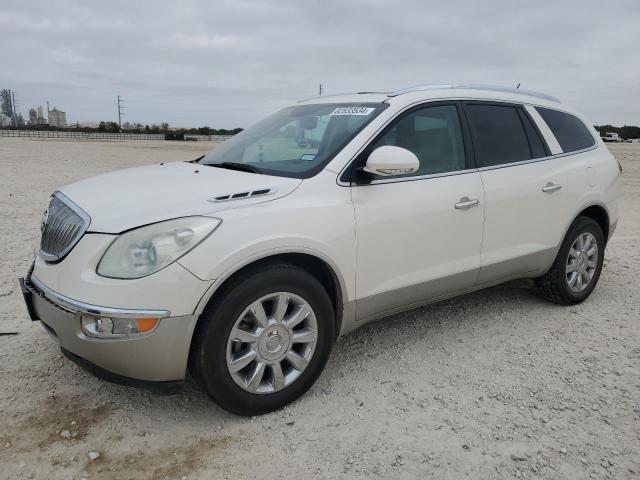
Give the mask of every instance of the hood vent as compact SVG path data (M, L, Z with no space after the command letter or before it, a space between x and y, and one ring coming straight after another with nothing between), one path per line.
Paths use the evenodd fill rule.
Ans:
M276 192L276 188L266 188L250 191L240 192L228 194L212 197L207 200L215 203L216 202L220 202L252 198L270 195Z

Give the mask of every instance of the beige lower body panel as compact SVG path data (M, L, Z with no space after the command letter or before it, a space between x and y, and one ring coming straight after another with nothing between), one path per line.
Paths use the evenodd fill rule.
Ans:
M45 329L64 349L101 368L115 374L137 380L154 381L170 381L183 380L185 375L192 331L197 317L192 315L162 319L152 332L135 337L114 339L101 339L88 337L82 333L79 315L64 310L38 295L33 295L34 308Z
M558 248L556 247L519 258L484 267L480 269L462 273L414 285L368 297L345 304L341 332L341 336L346 334L370 322L398 313L468 293L520 278L534 278L543 274L549 269L557 254Z
M356 320L361 321L371 317L382 316L404 310L413 306L448 293L463 290L475 284L478 276L478 270L473 270L430 281L367 297L356 301Z
M506 279L514 275L535 277L544 274L551 266L556 257L559 247L555 247L533 253L514 259L504 261L481 267L478 279L478 284L483 284L487 282L493 282L497 280Z

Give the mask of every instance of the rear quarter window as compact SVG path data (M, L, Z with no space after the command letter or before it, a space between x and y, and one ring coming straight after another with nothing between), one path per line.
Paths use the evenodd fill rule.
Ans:
M583 122L573 115L555 110L541 107L535 107L538 112L547 124L559 143L564 153L580 150L591 147L595 144L595 140Z

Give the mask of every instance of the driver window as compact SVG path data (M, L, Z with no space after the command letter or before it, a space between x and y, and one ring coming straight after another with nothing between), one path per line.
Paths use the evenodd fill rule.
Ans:
M460 122L456 105L441 105L422 108L412 112L399 119L373 146L372 151L383 145L390 145L408 149L416 155L420 162L419 170L410 176L418 176L456 171L465 169L465 157L463 140Z

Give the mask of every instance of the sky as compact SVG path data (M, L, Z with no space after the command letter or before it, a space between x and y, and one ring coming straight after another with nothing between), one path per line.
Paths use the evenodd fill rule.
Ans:
M422 0L222 1L200 0L159 1L3 0L0 10L0 87L15 90L19 109L26 117L30 107L47 103L67 112L68 122L117 121L116 96L123 96L127 121L147 124L167 122L172 126L246 127L274 111L302 99L316 96L321 82L327 94L358 91L388 91L419 84L474 83L513 86L550 93L583 112L594 124L640 124L640 0L536 0L430 1Z

